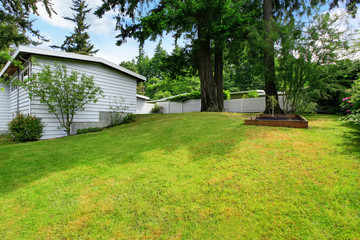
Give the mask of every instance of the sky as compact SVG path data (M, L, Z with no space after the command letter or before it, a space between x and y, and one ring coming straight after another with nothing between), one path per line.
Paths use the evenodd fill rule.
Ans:
M133 39L128 39L127 42L120 46L116 46L116 39L115 37L118 33L114 30L116 21L113 17L117 14L113 12L108 12L100 19L92 13L102 4L102 0L88 0L87 3L92 10L87 14L86 23L90 24L90 28L88 30L90 37L90 42L94 45L94 49L101 49L94 56L100 57L108 60L114 63L118 64L122 61L128 61L134 59L138 54L139 43ZM39 16L32 16L32 19L36 19L33 25L34 29L40 30L41 34L51 41L45 42L37 47L48 49L52 49L49 45L56 45L60 46L65 40L65 36L70 36L74 28L74 23L63 18L65 16L72 17L73 11L69 8L73 5L71 0L52 0L54 10L58 13L50 18L43 7L39 4ZM165 36L162 41L162 45L165 50L170 53L174 47L174 41L171 36ZM144 46L146 53L149 57L153 56L157 42L147 41Z
M92 13L102 4L102 0L88 0L87 3L92 10L87 16L86 22L91 25L88 31L91 43L95 45L95 49L101 49L94 55L106 59L114 63L118 64L122 61L128 61L134 59L138 54L139 43L133 39L128 39L127 42L120 46L116 46L116 39L115 37L118 33L114 30L116 21L113 17L117 14L114 12L108 12L100 19ZM60 45L65 41L65 36L69 35L73 32L74 26L73 22L63 19L64 16L72 17L73 11L69 8L73 5L71 0L52 0L54 10L58 13L50 18L43 7L39 6L39 16L32 16L32 18L37 20L33 23L34 29L38 29L42 35L51 40L38 46L41 48L50 49L49 45ZM174 41L171 36L165 36L162 40L162 46L169 54L174 47ZM153 56L157 42L146 41L144 48L149 57ZM359 29L360 15L360 10L355 19L348 17L347 19L353 28ZM345 14L345 5L341 8L332 10L332 14ZM339 27L345 27L344 23L340 23Z

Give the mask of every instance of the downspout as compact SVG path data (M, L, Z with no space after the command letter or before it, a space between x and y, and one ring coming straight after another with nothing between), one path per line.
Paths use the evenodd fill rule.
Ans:
M26 62L28 62L29 66L28 67L28 78L32 77L31 76L32 70L32 64L31 60L25 59L21 57L19 58ZM32 102L29 96L29 105L28 112L30 116L31 114L31 102ZM29 59L31 58L30 56Z
M17 90L17 112L19 112L19 86L16 86ZM20 71L18 68L17 75L17 79L20 80Z

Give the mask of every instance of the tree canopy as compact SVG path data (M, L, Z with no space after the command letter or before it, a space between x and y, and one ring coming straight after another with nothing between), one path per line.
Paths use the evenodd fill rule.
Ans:
M138 39L141 45L147 39L155 40L157 36L161 36L165 33L172 33L176 40L182 36L186 38L191 42L190 46L196 53L198 71L201 83L202 105L202 111L223 111L223 51L226 45L226 40L237 37L243 34L244 26L255 20L256 16L257 4L234 0L215 0L183 1L175 0L149 1L131 0L117 1L109 0L103 2L102 6L95 12L100 17L107 11L114 9L118 10L119 14L117 20L116 30L120 31L118 38L117 44L120 45L130 38ZM150 10L145 13L140 11L140 9L145 9L147 5ZM133 21L126 20L127 16L131 17Z

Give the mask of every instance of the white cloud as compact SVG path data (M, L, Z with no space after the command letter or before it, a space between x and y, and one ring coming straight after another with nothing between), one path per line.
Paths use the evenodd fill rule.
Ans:
M46 22L51 25L57 27L63 28L68 30L72 30L74 26L72 22L64 19L63 17L66 16L72 16L72 11L70 8L72 1L70 0L56 0L52 1L54 11L58 14L53 14L51 18L48 15L45 9L39 5L39 17Z
M53 8L57 14L53 14L51 18L47 14L45 9L39 5L39 17L50 25L55 27L59 27L69 31L73 30L74 26L73 22L64 19L63 17L72 17L74 12L69 8L72 7L72 0L52 0ZM87 1L87 3L92 10L87 14L86 19L86 23L90 24L89 32L95 34L108 36L113 35L115 25L116 21L113 18L115 13L107 12L103 17L99 19L98 17L93 14L97 7L101 5L102 1L100 0L93 0L91 1Z

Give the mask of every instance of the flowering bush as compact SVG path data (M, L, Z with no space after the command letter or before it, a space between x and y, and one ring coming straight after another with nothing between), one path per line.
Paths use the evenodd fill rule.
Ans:
M354 83L350 89L345 90L347 97L343 98L341 106L345 113L347 114L342 120L356 124L360 124L360 79L354 81Z

